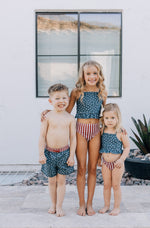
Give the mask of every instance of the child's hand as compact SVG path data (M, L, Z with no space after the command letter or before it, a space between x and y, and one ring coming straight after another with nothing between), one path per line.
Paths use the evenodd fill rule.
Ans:
M42 112L41 115L41 122L45 120L46 118L46 114L51 110L46 110Z
M100 168L102 166L101 163L101 157L100 154L98 160L97 164Z
M127 135L127 133L126 129L122 128L121 127L121 132L123 135Z
M45 155L40 155L39 160L40 165L41 164L45 164L46 163L46 159Z
M67 161L67 165L69 166L73 166L75 162L74 159L74 157L70 156L69 157Z
M123 165L124 162L121 158L116 161L115 160L115 164L114 162L116 168L121 168Z

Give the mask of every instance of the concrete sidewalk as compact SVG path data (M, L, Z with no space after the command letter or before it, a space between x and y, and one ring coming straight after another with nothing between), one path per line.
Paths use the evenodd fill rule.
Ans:
M150 186L121 186L122 190L122 194L121 213L117 216L110 216L108 213L103 215L96 213L93 217L88 216L82 217L77 215L76 213L78 205L78 196L76 186L72 186L66 185L66 194L63 206L65 212L65 216L59 218L55 215L51 215L47 213L50 203L48 190L48 186L0 186L0 228L82 228L110 228L150 228ZM103 206L103 186L96 186L96 189L93 202L94 208L96 211ZM113 205L113 198L111 204L111 209Z

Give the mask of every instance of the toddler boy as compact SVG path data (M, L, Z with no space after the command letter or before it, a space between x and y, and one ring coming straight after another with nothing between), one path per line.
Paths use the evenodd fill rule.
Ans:
M42 165L42 172L48 177L48 181L50 196L52 204L48 212L51 214L55 214L59 217L64 215L62 208L62 204L64 199L65 191L65 176L73 172L74 168L73 169L74 161L74 157L76 146L76 122L74 117L66 111L69 101L68 88L64 85L60 84L56 84L51 86L48 90L49 96L49 102L53 105L53 110L47 114L47 118L42 121L41 126L40 136L39 143L39 161Z

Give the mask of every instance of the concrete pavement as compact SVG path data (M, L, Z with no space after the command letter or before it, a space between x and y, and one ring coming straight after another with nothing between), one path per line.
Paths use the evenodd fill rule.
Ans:
M59 218L55 215L51 215L47 213L50 203L49 195L47 186L0 186L0 228L82 228L124 228L150 228L150 186L121 186L122 190L122 194L121 213L117 216L111 216L107 213L103 215L97 213L93 216L88 216L82 217L77 215L76 213L78 206L78 196L76 186L66 185L66 194L63 206L65 214L65 216ZM94 208L97 212L103 205L103 186L96 186L96 189L93 202ZM113 204L113 198L111 202L111 209Z

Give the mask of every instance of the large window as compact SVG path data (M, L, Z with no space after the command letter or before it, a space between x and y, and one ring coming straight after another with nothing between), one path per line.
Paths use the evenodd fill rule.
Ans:
M47 97L48 95L47 90L50 85L60 82L68 86L71 91L74 87L78 77L78 70L81 64L88 60L97 60L103 67L103 71L105 78L105 84L108 91L108 95L111 97L116 97L121 96L121 67L122 47L121 43L122 31L122 16L121 12L36 12L36 97Z

